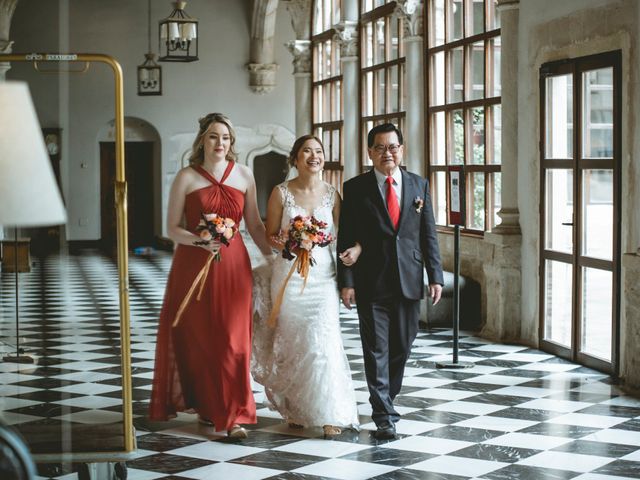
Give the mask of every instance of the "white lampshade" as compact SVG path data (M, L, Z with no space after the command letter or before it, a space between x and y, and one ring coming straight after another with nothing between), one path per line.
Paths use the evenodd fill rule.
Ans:
M66 222L66 214L62 200L54 175L34 106L26 82L0 82L0 225L24 227L61 224Z

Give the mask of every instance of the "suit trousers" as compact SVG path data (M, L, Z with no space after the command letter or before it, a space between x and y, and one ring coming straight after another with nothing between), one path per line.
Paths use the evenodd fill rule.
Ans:
M372 418L377 426L386 421L398 422L400 416L393 406L393 401L401 389L405 366L418 330L420 300L410 300L400 296L394 296L373 301L358 301L357 305L364 358L365 372L369 390L372 409Z

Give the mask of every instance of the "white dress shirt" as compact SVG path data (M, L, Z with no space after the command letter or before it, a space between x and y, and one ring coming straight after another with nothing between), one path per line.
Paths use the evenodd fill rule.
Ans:
M402 177L401 170L398 166L392 174L393 182L393 187L395 191L401 211L402 202L401 200L402 194ZM383 199L384 204L386 205L386 201L387 189L386 180L387 176L374 168L375 173L379 189Z

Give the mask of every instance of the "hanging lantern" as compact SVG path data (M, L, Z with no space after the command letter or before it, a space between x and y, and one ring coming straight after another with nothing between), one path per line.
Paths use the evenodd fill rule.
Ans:
M183 10L187 3L184 1L174 2L174 9L169 16L159 22L160 56L159 61L191 62L198 60L198 23L197 19L191 17Z
M146 59L142 64L137 67L138 79L138 95L162 95L162 75L161 66L155 62L155 54L151 53L144 54Z

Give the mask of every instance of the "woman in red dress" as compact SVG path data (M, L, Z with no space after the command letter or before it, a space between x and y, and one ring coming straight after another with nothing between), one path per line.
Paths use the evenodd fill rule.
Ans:
M213 113L201 119L199 131L192 148L189 165L178 172L171 188L167 218L167 233L177 246L168 280L158 329L153 386L149 416L153 420L167 420L182 411L196 412L201 422L214 426L217 431L227 430L229 437L245 438L248 432L238 424L256 423L256 409L250 382L252 287L252 272L248 254L239 231L231 240L229 246L221 246L217 241L200 247L193 244L201 239L195 232L202 213L212 213L231 218L238 224L244 216L246 229L264 254L271 255L271 249L265 238L265 229L258 212L255 181L250 169L235 162L235 135L230 121L223 114ZM221 261L211 263L200 301L194 295L186 305L176 326L172 326L182 302L208 257L220 251Z

